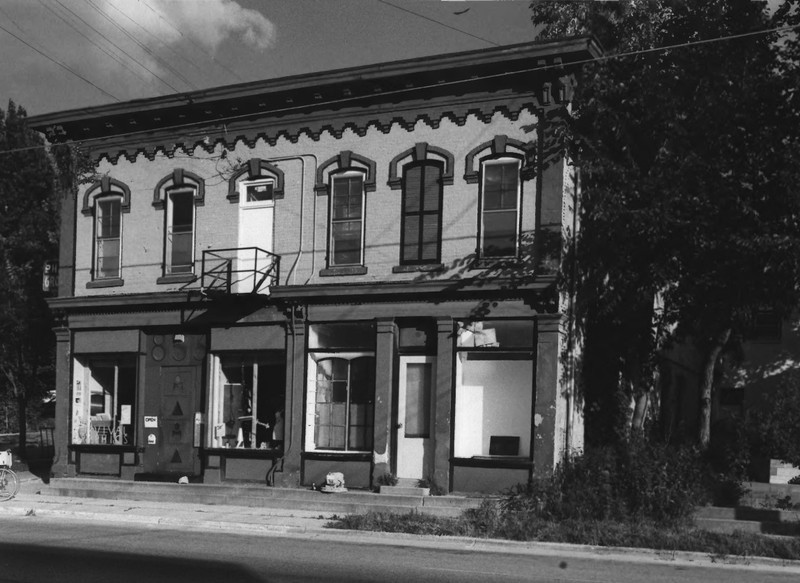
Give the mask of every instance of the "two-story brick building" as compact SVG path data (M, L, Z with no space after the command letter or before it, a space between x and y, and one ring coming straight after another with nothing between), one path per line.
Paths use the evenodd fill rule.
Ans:
M495 491L552 469L566 450L582 443L582 412L572 384L569 298L556 287L559 259L576 225L576 173L550 141L569 108L576 64L599 54L592 40L576 39L544 44L526 44L257 82L34 117L30 124L48 135L78 141L96 164L96 174L63 208L58 295L49 302L62 324L57 331L56 475L96 475L126 479L173 479L185 475L207 482L254 480L289 486L320 484L328 471L343 471L348 487L370 487L385 473L431 481L450 491Z

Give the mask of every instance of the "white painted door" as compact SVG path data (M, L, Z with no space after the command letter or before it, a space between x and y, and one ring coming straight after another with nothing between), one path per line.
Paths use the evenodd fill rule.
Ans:
M273 252L273 243L274 202L272 196L273 184L271 180L241 183L240 188L238 250L237 259L232 276L234 293L250 293L260 279L259 270L263 270L267 265L267 256L253 248ZM260 293L268 293L268 288L263 286Z
M434 387L435 381L435 358L426 356L402 356L400 360L397 427L396 437L397 441L397 478L423 479L427 477L433 454Z

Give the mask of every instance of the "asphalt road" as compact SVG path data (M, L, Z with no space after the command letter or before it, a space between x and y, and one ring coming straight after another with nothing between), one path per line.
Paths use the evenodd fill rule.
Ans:
M506 581L544 582L723 582L727 583L797 581L797 574L724 566L694 565L685 563L560 556L538 556L419 547L411 544L391 546L370 543L368 538L331 540L310 536L258 536L202 531L185 532L135 525L113 525L29 517L4 517L0 525L0 582L5 583L84 583L229 582L233 583L335 581L483 582Z

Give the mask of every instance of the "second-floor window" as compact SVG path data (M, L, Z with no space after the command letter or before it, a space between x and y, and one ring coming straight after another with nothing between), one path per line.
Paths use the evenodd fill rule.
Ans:
M520 160L511 156L484 161L482 165L482 184L480 236L480 252L482 258L496 258L515 257L517 253L519 221L520 189Z
M190 189L173 190L168 193L165 251L165 274L193 273L194 268L194 191Z
M330 231L328 262L330 266L357 266L363 264L364 228L364 173L356 171L349 171L331 176Z
M122 199L116 196L96 199L95 249L95 256L94 275L95 279L114 279L120 277L121 237L121 207Z
M401 264L415 264L438 263L440 259L441 225L442 178L443 166L440 162L411 163L404 167L403 182Z

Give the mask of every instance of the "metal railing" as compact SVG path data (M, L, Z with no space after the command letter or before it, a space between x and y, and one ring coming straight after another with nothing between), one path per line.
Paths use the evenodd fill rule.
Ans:
M279 282L279 272L280 256L257 247L242 247L238 248L214 249L204 250L202 260L201 289L205 295L216 293L227 294L268 294L270 288Z

